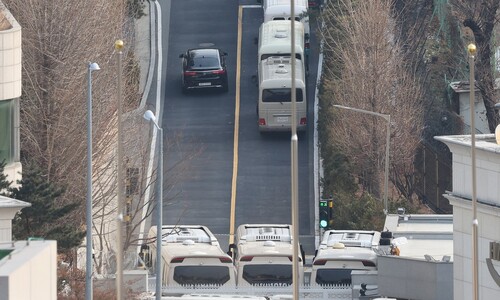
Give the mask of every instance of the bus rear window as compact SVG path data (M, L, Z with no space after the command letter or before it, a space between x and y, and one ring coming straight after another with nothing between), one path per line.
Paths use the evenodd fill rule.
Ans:
M351 284L351 273L354 269L318 269L316 272L316 283L322 285L334 285L347 284Z
M262 102L270 103L287 102L291 102L291 89L289 88L279 88L277 89L264 89L262 92ZM302 89L298 88L296 90L296 101L298 102L302 102L303 100L303 93Z
M174 281L181 285L222 285L230 280L229 268L225 266L178 266L174 268L174 273L173 277Z
M261 264L263 265L245 265L243 269L243 273L242 277L250 284L277 284L290 285L292 284L293 276L292 265Z

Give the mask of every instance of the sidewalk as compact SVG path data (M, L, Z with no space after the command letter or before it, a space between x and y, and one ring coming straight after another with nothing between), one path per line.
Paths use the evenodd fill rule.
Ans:
M149 70L150 58L150 45L151 41L150 26L150 5L151 5L149 1L143 1L144 6L143 10L146 15L140 18L135 21L135 42L134 47L137 60L138 59L140 67L140 76L139 93L141 94L145 91L146 82Z

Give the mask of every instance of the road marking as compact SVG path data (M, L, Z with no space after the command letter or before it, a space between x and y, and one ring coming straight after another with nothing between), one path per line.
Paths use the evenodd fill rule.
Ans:
M235 110L234 133L233 156L233 170L231 192L231 199L230 222L230 229L229 244L234 243L235 221L236 196L236 192L238 169L238 156L239 134L239 124L240 102L240 84L241 62L241 51L242 29L242 22L243 6L239 6L238 15L238 26L237 49L236 75L235 98Z

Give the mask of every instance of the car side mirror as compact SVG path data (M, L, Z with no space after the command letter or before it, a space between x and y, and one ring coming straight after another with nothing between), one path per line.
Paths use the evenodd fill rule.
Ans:
M221 53L224 55L222 56L226 56L229 55L225 52Z
M184 58L186 56L184 54L180 54L179 57L180 58Z

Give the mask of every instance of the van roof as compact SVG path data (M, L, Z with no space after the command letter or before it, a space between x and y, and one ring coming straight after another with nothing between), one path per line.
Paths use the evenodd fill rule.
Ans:
M277 6L284 6L288 7L289 10L290 6L290 0L265 0L263 4L264 11L267 8ZM310 0L295 0L294 2L296 11L300 11L304 7L306 11L308 7L308 1Z
M328 230L324 233L320 248L332 247L335 243L341 243L348 247L352 247L373 248L378 246L380 239L380 232L376 231L370 231L348 230Z
M247 242L270 241L291 242L292 238L292 226L288 224L243 224L238 227L237 232L237 239Z
M276 87L291 88L291 57L289 56L286 57L282 56L273 56L261 61L261 65L260 72L261 73L260 84L262 88L266 88L270 86ZM302 66L302 62L298 59L295 59L296 83L296 88L301 88L305 87L304 80L304 74Z
M166 257L167 261L171 258L180 256L185 257L212 257L229 256L221 249L218 241L212 233L206 226L196 225L162 225L162 252ZM156 235L156 228L152 227L149 234L151 236Z
M319 249L314 260L321 260L319 259L328 260L350 261L359 260L376 260L377 256L376 252L373 250L368 248L350 247L343 247L345 248L337 247L330 246L328 247Z
M238 227L237 232L236 241L240 256L249 255L278 256L289 255L293 255L293 249L292 226L287 224L243 224Z
M277 20L275 21L269 21L262 24L259 33L259 57L263 54L268 54L291 53L291 24L289 20ZM295 24L296 53L304 53L304 27L302 23L294 20Z

